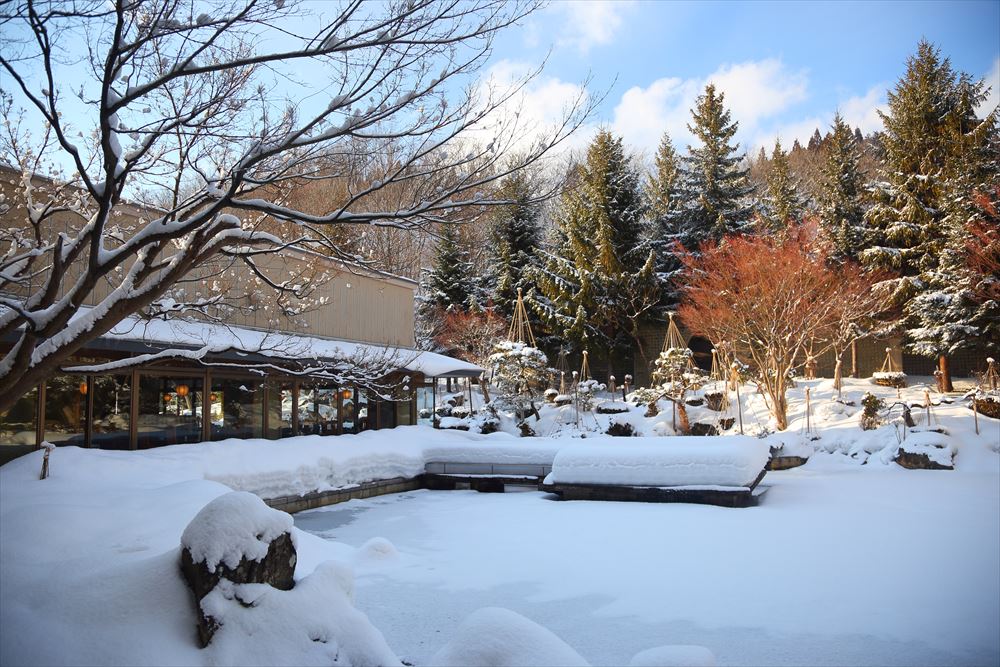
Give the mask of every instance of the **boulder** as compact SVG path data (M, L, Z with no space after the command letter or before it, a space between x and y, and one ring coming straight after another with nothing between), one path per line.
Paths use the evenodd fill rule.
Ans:
M290 515L271 508L255 495L243 492L232 492L220 496L204 507L185 529L182 537L181 572L193 595L198 617L197 629L201 647L207 646L220 624L203 610L202 600L224 580L236 584L266 584L281 590L291 590L294 585L294 572L297 561L295 542L291 533L292 519Z

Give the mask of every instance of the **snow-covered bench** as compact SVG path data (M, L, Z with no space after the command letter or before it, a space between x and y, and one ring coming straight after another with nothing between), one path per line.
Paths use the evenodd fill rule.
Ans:
M643 443L583 445L565 448L556 455L551 472L544 481L543 487L567 500L612 500L654 502L684 502L743 507L756 504L755 488L763 477L770 453L768 444L758 439L741 436L719 436L715 437L671 437Z

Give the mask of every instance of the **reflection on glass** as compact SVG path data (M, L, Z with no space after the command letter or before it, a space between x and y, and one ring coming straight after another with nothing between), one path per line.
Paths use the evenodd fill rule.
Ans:
M304 434L331 435L338 433L339 419L337 404L338 392L337 386L326 383L300 386L299 399L299 433Z
M25 394L7 410L0 412L0 464L35 449L36 445L37 409L38 390L36 388Z
M178 378L141 375L139 382L139 411L137 423L138 435L138 448L142 449L171 444L199 442L203 440L202 431L203 378Z
M354 390L356 417L355 421L354 432L359 433L374 427L373 421L370 417L370 410L373 417L376 409L375 404L369 402L367 394L363 389L355 388Z
M293 436L292 424L293 396L293 388L291 383L270 382L268 386L268 429L267 438L275 439Z
M405 385L400 392L399 399L395 404L396 425L410 425L414 424L412 412L412 404L411 393Z
M213 441L231 438L246 438L263 437L263 385L258 380L249 378L219 378L213 377L211 391L209 395L209 412L211 423L211 437Z
M107 449L124 450L130 447L130 416L131 398L130 377L125 375L92 376L91 387L94 397L94 416L92 428L92 446Z
M45 440L59 446L66 445L85 446L84 435L88 386L86 377L78 375L59 375L53 377L46 383L45 402Z
M434 410L434 385L429 383L424 385L416 386L417 420L417 424L433 426Z

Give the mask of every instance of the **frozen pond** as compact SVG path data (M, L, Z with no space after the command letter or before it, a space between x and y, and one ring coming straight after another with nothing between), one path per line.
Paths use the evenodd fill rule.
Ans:
M626 664L638 651L666 644L698 644L712 649L721 664L845 665L996 664L1000 661L1000 495L995 474L892 470L828 464L824 467L767 474L763 484L772 486L759 508L731 509L705 506L556 501L536 491L496 494L421 491L348 503L296 515L296 526L352 547L361 547L373 538L384 538L350 554L358 576L356 600L403 659L422 665L452 636L458 624L474 610L490 606L507 607L549 628L593 664Z

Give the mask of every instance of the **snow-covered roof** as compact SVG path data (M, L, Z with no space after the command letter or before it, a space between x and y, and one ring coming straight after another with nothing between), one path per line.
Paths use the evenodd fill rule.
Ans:
M107 342L114 341L139 343L158 348L168 346L197 351L206 355L216 352L234 351L286 359L326 359L392 357L399 369L423 374L428 377L477 377L485 370L474 364L440 354L403 347L386 346L272 331L267 331L185 319L165 319L146 320L132 316L124 320L98 340Z

